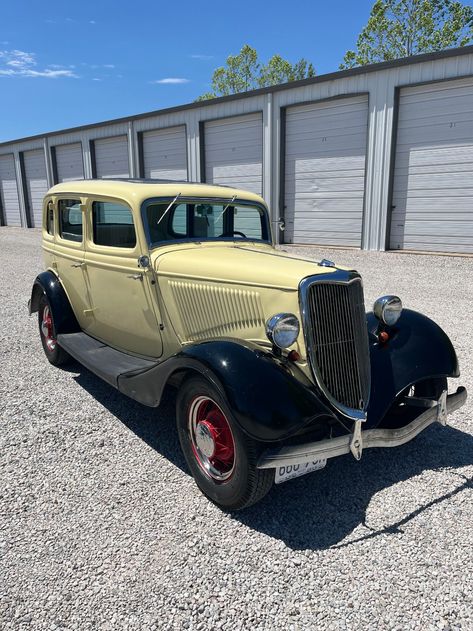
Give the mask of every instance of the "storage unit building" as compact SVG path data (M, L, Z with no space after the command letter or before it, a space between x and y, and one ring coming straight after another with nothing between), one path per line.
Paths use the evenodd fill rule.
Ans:
M473 254L473 46L469 46L349 69L294 82L56 132L0 143L0 197L3 223L30 226L38 224L41 196L54 182L85 178L149 178L213 183L246 189L263 195L270 209L273 231L279 243L312 244L324 248L334 246L374 250L419 251ZM285 223L285 232L277 229Z

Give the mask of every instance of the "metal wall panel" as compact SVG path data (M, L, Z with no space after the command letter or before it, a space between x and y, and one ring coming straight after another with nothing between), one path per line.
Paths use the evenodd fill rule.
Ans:
M263 151L262 113L254 113L247 115L205 122L204 130L205 138L205 181L209 183L222 184L250 191L262 195Z
M42 207L43 199L48 189L47 171L44 152L41 148L36 150L23 152L26 191L27 195L32 227L42 227Z
M21 226L21 219L19 197L18 190L15 167L14 154L0 155L0 202L3 212L4 219L7 226Z
M58 145L54 147L57 175L57 183L84 179L84 167L83 162L82 147L81 143L74 143L72 144Z
M120 136L116 137L95 139L93 142L95 156L96 178L126 178L130 177L129 167L128 146L128 141L127 136Z
M366 151L368 116L368 96L363 95L329 100L288 108L286 112L285 165L284 189L286 230L284 236L285 242L334 245L361 246L364 200Z
M177 126L173 127L144 132L142 136L142 143L143 169L144 177L149 178L177 180L188 180L187 161L187 149L186 126Z
M404 88L400 91L398 124L392 202L393 207L391 219L390 248L397 249L473 253L473 78Z

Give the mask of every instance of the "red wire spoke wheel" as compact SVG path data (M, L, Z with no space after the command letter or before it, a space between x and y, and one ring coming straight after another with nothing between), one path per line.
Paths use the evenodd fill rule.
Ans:
M49 305L46 304L42 311L42 317L40 327L40 329L44 339L45 347L49 352L53 352L56 348L57 342L53 332L53 324L52 317Z
M188 420L188 427L193 453L199 465L208 476L219 482L224 482L230 479L233 473L235 464L235 444L232 432L226 416L214 400L206 396L198 396L193 399L189 407Z

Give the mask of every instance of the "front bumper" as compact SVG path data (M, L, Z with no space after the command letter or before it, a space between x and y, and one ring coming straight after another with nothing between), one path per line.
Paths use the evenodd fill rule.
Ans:
M325 440L293 446L284 446L277 449L269 449L263 452L257 465L258 469L270 469L284 466L301 464L313 461L331 458L352 452L355 458L360 460L363 449L375 447L396 447L408 442L433 423L438 422L445 426L448 415L463 405L467 397L467 390L463 387L459 387L455 393L448 395L445 390L438 401L433 400L430 407L406 426L394 429L374 429L362 431L360 421L355 422L353 432L347 435Z

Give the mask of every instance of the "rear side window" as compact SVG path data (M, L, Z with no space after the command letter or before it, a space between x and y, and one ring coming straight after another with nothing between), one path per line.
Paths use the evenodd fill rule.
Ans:
M77 242L82 242L83 232L83 220L80 200L66 199L62 199L58 201L59 217L59 224L60 236L65 239Z
M132 211L127 207L118 203L95 201L92 206L93 232L93 242L98 245L111 247L134 248L136 244L136 235L133 220Z
M49 235L54 235L54 206L52 201L51 200L48 204L46 214L46 229Z

